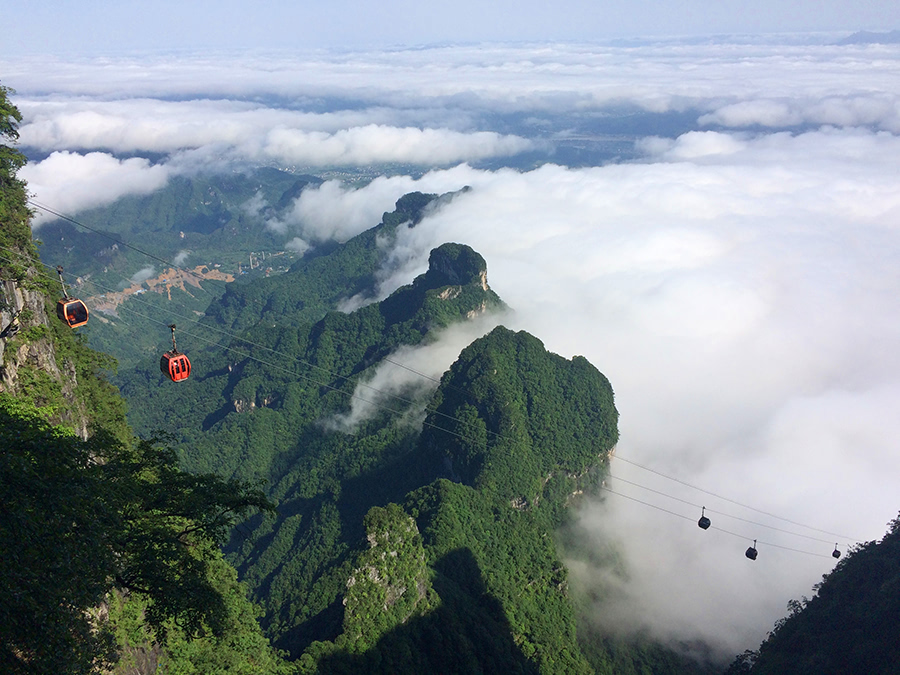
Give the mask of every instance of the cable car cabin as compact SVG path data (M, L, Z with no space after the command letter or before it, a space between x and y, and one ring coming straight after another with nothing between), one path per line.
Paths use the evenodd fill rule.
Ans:
M757 559L758 552L756 548L756 540L754 540L754 544L746 550L745 555L748 559L753 560Z
M72 328L76 328L86 324L88 322L89 314L87 307L82 301L76 298L66 297L58 300L57 307L57 314L58 318Z
M706 530L711 526L711 522L709 518L705 516L705 507L703 507L701 517L698 521L698 526L702 529Z
M190 362L185 354L172 350L174 351L165 352L161 358L160 363L161 372L167 376L174 382L178 382L186 379L190 376L191 366Z

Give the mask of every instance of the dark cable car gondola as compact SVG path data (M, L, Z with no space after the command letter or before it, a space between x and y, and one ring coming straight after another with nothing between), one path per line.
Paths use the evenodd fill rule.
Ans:
M748 559L752 560L756 560L758 553L756 546L757 540L754 540L753 545L746 550L745 554Z
M161 372L167 376L174 382L178 382L186 379L190 376L191 366L190 362L185 354L178 352L175 339L175 323L168 326L172 333L172 350L164 353L160 360L160 366Z
M836 542L835 547L835 548L832 554L832 556L836 559L840 558L841 554L840 549L839 551L838 546Z
M57 270L62 287L64 297L58 300L57 305L57 314L58 318L72 328L74 328L84 325L88 322L89 314L87 307L81 300L68 296L63 278L63 267L58 265Z
M711 522L709 518L705 516L705 507L706 506L702 507L702 512L701 517L698 521L698 525L700 528L705 530L709 528L711 524Z

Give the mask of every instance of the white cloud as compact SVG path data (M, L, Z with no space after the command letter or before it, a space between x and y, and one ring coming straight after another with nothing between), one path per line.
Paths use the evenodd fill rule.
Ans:
M655 138L640 139L637 146L644 149L651 154L658 154L664 158L676 161L687 160L694 160L716 156L729 155L743 150L746 144L734 135L709 131L693 131L682 135L674 140Z
M269 206L262 192L260 191L256 193L241 206L243 211L252 217L257 218L261 216L265 208Z
M405 194L414 191L441 193L456 189L470 172L468 166L460 166L442 171L432 171L417 179L407 176L379 176L361 188L351 188L340 181L330 180L317 187L308 187L301 192L284 217L283 227L297 229L309 241L318 242L332 240L343 242L378 223L385 212L393 211L396 201Z
M848 127L859 126L876 126L895 133L900 132L900 98L893 94L877 93L847 97L832 96L822 99L779 100L757 99L728 104L700 117L699 123L705 125L721 125L727 127L745 127L756 126L782 128L804 124L815 125L831 125Z
M339 166L369 165L387 162L438 166L498 156L514 155L532 148L531 142L515 136L503 136L494 132L462 133L444 129L399 128L380 125L368 125L339 131L333 134L281 128L274 129L267 134L261 155L289 164Z
M155 276L156 272L154 267L151 265L140 269L140 270L130 277L131 284L139 284Z
M311 247L309 243L299 237L295 237L285 244L285 249L298 253L302 255L308 251Z
M108 154L95 152L84 155L64 151L53 153L43 161L28 164L20 170L19 176L27 181L29 191L34 194L37 201L63 213L72 213L110 203L125 195L150 193L164 186L169 176L169 170L163 165L152 165L147 159L135 158L120 160ZM52 217L39 210L33 222L35 226Z
M700 124L717 124L730 127L737 127L759 125L769 127L787 127L797 125L804 121L803 116L798 112L792 110L789 102L768 100L758 100L744 101L723 106L712 113L699 117Z
M532 143L524 138L487 131L461 131L445 128L397 126L388 121L422 117L422 123L433 122L434 114L394 111L385 108L317 114L233 101L194 100L181 102L161 101L147 98L109 101L87 101L80 99L25 100L19 104L28 122L21 127L20 143L39 149L96 149L127 153L134 152L172 153L202 149L204 155L229 156L234 160L277 161L285 164L350 166L390 162L409 164L443 165L492 157L514 155L532 148Z
M502 314L480 315L465 323L453 325L440 333L435 341L423 346L413 347L401 347L378 365L355 387L349 413L334 416L325 422L328 429L351 433L360 424L385 410L397 410L405 408L410 401L416 402L404 417L404 423L421 424L424 419L427 400L437 387L442 375L458 357L461 351L474 340L483 336L499 324Z
M435 166L512 155L537 148L549 137L565 136L566 129L554 128L552 118L561 116L590 130L598 127L590 122L621 118L637 110L658 113L696 111L700 125L783 128L801 125L863 126L900 132L900 93L890 84L900 78L900 58L893 48L797 44L733 44L660 42L624 48L578 44L490 45L359 52L222 53L213 60L198 54L70 61L39 57L0 60L6 80L17 87L16 101L25 118L21 128L22 144L42 150L102 150L121 153L201 151L204 158L265 160L312 165L396 162ZM516 133L497 123L497 116L527 114Z

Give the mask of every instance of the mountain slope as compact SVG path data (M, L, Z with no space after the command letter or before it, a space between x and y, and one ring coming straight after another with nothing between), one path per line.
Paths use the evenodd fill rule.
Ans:
M812 599L791 603L791 614L777 623L774 629L760 647L758 654L745 654L735 661L728 673L750 673L757 675L857 674L888 675L900 672L900 516L889 525L889 530L880 542L869 542L855 548L815 587L816 593Z
M286 274L229 285L223 297L207 309L207 316L220 327L239 332L259 323L300 325L318 320L327 312L335 309L341 301L355 296L371 294L376 286L376 273L385 263L390 247L386 245L395 235L397 228L405 224L413 226L421 219L424 210L435 203L453 197L413 192L402 197L396 202L394 211L384 214L380 223L341 244L321 245L298 260Z
M577 646L574 610L568 597L566 574L552 535L565 517L565 507L571 496L598 479L616 437L616 414L608 381L582 358L567 360L547 352L534 337L499 327L464 350L443 380L429 407L423 434L396 464L404 466L406 483L394 480L394 491L357 491L336 501L337 510L370 494L368 521L381 505L370 497L402 501L403 509L391 505L398 523L412 515L421 545L383 558L391 565L417 569L424 563L430 585L412 612L374 630L370 620L361 631L358 610L350 614L359 577L371 552L379 547L368 528L368 550L352 543L333 588L333 603L306 622L312 624L328 619L341 633L326 643L311 643L306 657L319 662L320 672L593 672ZM387 601L389 584L367 615L385 620ZM398 574L375 563L369 577L390 580ZM465 460L465 484L455 474ZM384 485L385 476L376 474L377 484ZM439 642L431 642L439 625Z

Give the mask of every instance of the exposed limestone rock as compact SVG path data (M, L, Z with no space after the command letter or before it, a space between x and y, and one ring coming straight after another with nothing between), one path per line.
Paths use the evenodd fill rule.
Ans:
M0 331L10 326L15 319L19 329L6 331L6 337L0 338L0 391L16 395L25 394L27 389L37 387L43 379L44 385L60 392L67 405L54 411L53 421L72 427L80 437L87 439L88 435L87 413L76 399L77 374L74 364L67 359L59 358L51 333L50 322L57 319L48 315L44 294L27 289L11 280L4 280L3 285L4 304L0 313Z
M345 608L344 636L354 644L363 639L370 641L378 636L363 633L372 629L372 616L378 616L378 630L386 632L395 626L404 623L413 615L419 615L430 609L429 593L431 588L421 536L414 520L396 505L391 504L384 508L374 507L367 517L367 539L370 547L358 560L359 565L349 577L346 584L347 592L343 600Z

